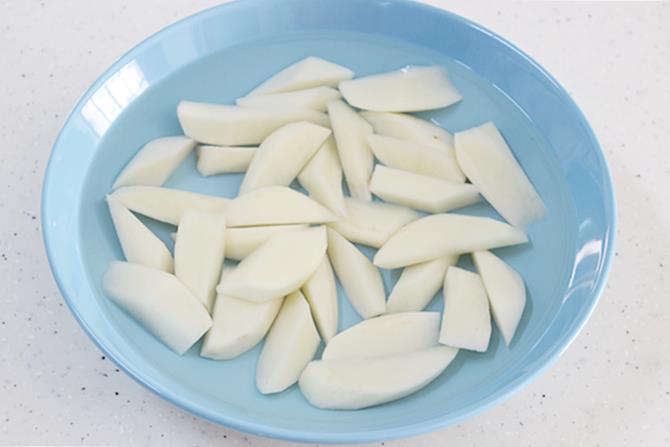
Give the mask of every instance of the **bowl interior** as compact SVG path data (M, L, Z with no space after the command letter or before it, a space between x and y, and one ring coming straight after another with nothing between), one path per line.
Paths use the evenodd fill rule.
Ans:
M261 1L235 4L197 15L156 35L126 55L97 82L74 111L56 144L45 183L44 208L45 236L51 263L64 296L93 339L135 378L173 402L204 417L251 432L298 440L343 442L372 440L407 435L455 422L507 395L544 367L564 349L587 318L597 298L607 266L613 210L608 172L590 129L565 93L530 61L503 42L459 18L424 7L400 2L341 2L341 9L306 1L288 1L283 6ZM123 259L104 200L117 174L139 147L153 138L181 133L174 109L181 99L230 103L279 69L308 55L317 55L352 68L358 76L397 68L410 64L443 64L465 100L450 109L421 114L454 132L491 120L498 126L548 206L549 216L529 228L531 245L496 250L527 280L528 304L513 344L507 349L496 329L488 353L461 352L445 373L425 389L401 401L356 412L318 410L308 405L296 387L275 396L263 396L255 390L254 376L259 347L231 361L217 362L198 357L199 344L182 357L172 353L108 300L101 291L101 277L111 259ZM167 182L166 186L231 197L237 195L241 174L202 178L195 169L195 155L191 155ZM340 289L341 329L359 320ZM142 219L171 247L170 225ZM480 204L457 212L498 217L488 205ZM388 292L401 271L383 271ZM436 298L429 308L441 310L441 300ZM469 256L462 256L461 264L471 269ZM360 18L376 16L373 26Z

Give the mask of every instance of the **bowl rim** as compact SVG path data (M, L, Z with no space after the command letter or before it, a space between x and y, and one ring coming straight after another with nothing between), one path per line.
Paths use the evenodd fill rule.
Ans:
M612 265L618 225L616 197L610 168L601 146L587 119L569 94L551 74L521 49L496 33L468 19L444 9L411 0L383 0L387 3L414 7L461 23L496 40L530 65L561 94L566 104L584 129L603 169L604 209L611 217L605 237L605 253L589 305L571 323L571 330L554 345L553 352L543 363L500 388L495 395L484 401L466 408L458 415L447 417L442 416L391 429L378 429L342 432L332 432L287 429L213 412L143 379L141 373L131 365L117 359L96 335L79 312L71 299L54 260L52 243L47 223L49 214L45 192L52 181L53 157L61 143L64 130L70 125L74 114L80 110L85 102L106 80L107 76L123 66L137 52L147 45L183 27L215 15L230 7L253 7L265 0L238 0L208 8L169 24L142 40L108 66L80 96L66 118L54 141L45 173L41 193L41 231L50 269L61 295L80 325L101 351L134 380L174 405L211 422L246 433L290 441L328 443L353 443L381 441L418 435L450 426L482 413L512 396L555 364L581 331L593 312L603 293Z

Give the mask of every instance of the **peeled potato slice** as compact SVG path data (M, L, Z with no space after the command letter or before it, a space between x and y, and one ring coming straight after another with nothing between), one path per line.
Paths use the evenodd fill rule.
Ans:
M278 393L297 382L303 369L313 358L319 345L320 339L310 313L310 308L301 292L297 291L286 297L279 313L267 337L258 360L256 372L256 384L259 391L264 394Z
M485 352L488 348L491 332L491 320L488 300L485 288L479 275L457 267L450 267L447 272L444 287L444 307L442 324L439 338L439 342L449 346L482 352Z
M415 311L421 311L427 306L438 291L442 287L447 270L451 266L455 265L458 261L459 255L450 255L430 261L408 266L403 271L392 291L387 302L387 313Z
M251 253L272 237L280 233L288 231L308 227L304 224L295 224L293 225L275 225L250 227L230 228L226 228L225 247L225 254L227 259L241 260Z
M488 218L453 214L437 214L422 218L408 224L391 237L377 253L374 259L375 265L384 268L396 268L423 262L452 254L459 254L516 244L524 243L528 241L527 237L524 232L505 223Z
M506 345L510 345L524 310L526 299L526 294L524 282L521 275L501 259L488 251L480 251L472 254L473 260L481 277L487 293L493 317L504 338Z
M173 261L171 253L164 243L154 234L135 216L113 196L107 196L107 202L118 239L125 257L128 262L140 264L153 268L169 272L173 272Z
M225 173L232 173L245 172L249 165L257 150L257 147L214 146L205 145L197 147L197 169L201 175L208 176Z
M189 138L181 136L175 136L156 139L144 145L125 167L113 184L113 189L123 186L138 185L161 186L178 166L188 155L195 146L195 142Z
M502 136L493 123L489 122L479 126L456 134L455 138L457 159L463 171L471 182L477 186L486 200L493 206L503 218L513 225L523 229L532 221L542 218L546 213L546 207L530 181L519 164Z
M321 86L307 89L289 92L247 96L236 100L237 105L243 107L266 108L306 108L316 110L321 112L325 112L329 102L339 99L341 96L338 90L328 87Z
M174 250L175 254L175 275L205 306L208 311L212 311L215 295L215 289L221 274L224 258L226 226L225 217L222 213L210 213L194 211L185 212L179 224Z
M334 269L340 281L346 292L350 302L356 311L365 319L382 314L385 310L385 293L383 281L380 273L364 254L360 252L357 248L334 230L328 228L328 254Z
M333 271L327 255L326 255L317 269L314 273L303 285L301 289L310 306L312 315L319 330L322 339L327 343L336 334L339 316L337 291Z
M348 103L360 109L387 112L404 112L428 110L446 107L461 100L461 96L451 83L444 68L440 67L407 67L396 71L340 82L339 87L341 93Z
M175 276L163 271L132 263L112 261L104 275L102 284L105 294L144 326L148 330L174 351L180 355L187 351L211 326L211 318L204 307Z
M311 198L318 202L338 215L343 215L346 213L342 188L342 170L335 143L332 136L325 140L321 147L312 158L304 167L298 176L298 180L303 188L307 190Z
M327 360L351 358L366 359L409 353L430 348L438 345L438 338L440 327L440 314L436 312L405 312L389 315L384 315L363 321L337 334L326 347L322 355L322 360Z
M223 283L216 288L218 293L255 302L263 302L278 298L298 289L317 269L321 263L326 250L327 241L324 227L311 227L313 228L300 229L277 234L240 262L238 266Z
M267 225L332 222L338 218L333 213L308 197L290 188L282 186L272 186L259 189L238 197L228 203L225 211L227 219L227 226L232 227Z
M441 374L456 356L458 350L443 346L437 346L426 350L386 357L380 357L365 359L344 359L313 361L308 364L299 378L299 386L306 399L314 406L325 409L353 410L381 404L402 398L415 392L426 386Z
M439 150L433 147L381 135L372 134L368 136L368 142L377 159L386 166L453 182L462 183L466 180L458 165L453 148L448 146L443 150Z
M368 135L372 134L372 127L355 111L342 101L333 101L328 106L328 111L339 156L345 177L351 196L364 200L372 200L368 187L368 183L373 166L374 158L366 139Z
M361 116L373 126L375 133L415 143L432 147L446 151L453 151L454 147L454 140L452 135L447 131L429 121L408 114L384 112L362 111Z
M419 218L421 214L406 207L380 202L368 202L348 197L344 199L347 212L344 217L328 225L349 241L377 248L381 247L387 240L403 226L410 222Z
M269 186L288 186L300 172L305 165L312 157L331 133L330 129L307 122L297 122L284 125L275 131L266 138L260 146L250 164L240 187L240 194L244 194L257 189Z
M220 360L232 359L251 349L260 342L271 326L283 302L283 297L262 303L256 303L220 294L216 298L212 316L213 322L212 326L205 336L200 355L204 357ZM224 268L222 274L222 283L234 269Z
M457 183L388 167L377 164L370 180L370 189L372 193L386 201L403 205L416 209L432 213L440 213L463 207L479 201L479 190L471 184Z
M225 198L201 194L176 189L148 186L127 186L118 189L111 195L129 209L133 211L151 218L177 226L185 211L191 210L195 211L214 212L223 211L231 201Z
M288 108L274 108L270 109L250 108L226 105L180 101L177 110L179 121L185 134L200 143L224 146L249 145L258 145L272 132L289 123L299 121L309 121L329 128L329 118L324 114L310 109Z
M301 60L282 70L262 83L247 95L250 96L265 94L300 90L320 86L336 86L340 81L353 78L354 73L347 68L317 57L312 56Z

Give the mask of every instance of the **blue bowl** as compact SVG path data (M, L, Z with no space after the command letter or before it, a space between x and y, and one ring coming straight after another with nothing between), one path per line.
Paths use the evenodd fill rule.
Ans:
M252 0L217 7L183 20L150 37L113 64L82 97L67 120L53 148L44 184L42 210L44 238L53 274L75 317L98 346L132 377L167 400L206 419L247 432L284 439L324 443L364 442L414 435L456 423L505 399L551 365L573 340L595 307L610 267L615 230L615 205L610 175L595 136L578 108L559 84L524 53L490 31L450 13L411 2L396 0L290 1ZM492 119L499 127L550 209L547 218L529 228L532 244L497 251L524 275L529 293L528 305L514 342L508 350L495 330L488 353L462 352L444 374L421 392L396 402L360 411L324 411L309 406L296 387L273 397L261 396L254 387L254 369L259 347L234 360L222 363L199 358L196 347L182 357L173 354L103 296L99 283L109 261L123 258L103 199L118 172L140 146L153 138L181 133L174 109L181 99L229 103L278 70L308 55L317 55L352 68L358 76L395 69L408 64L438 64L446 67L465 100L449 109L423 115L454 132ZM195 161L192 156L176 171L166 186L234 197L240 180L238 174L204 179L194 172ZM358 320L346 300L341 298L342 328ZM147 221L148 225L169 243L169 226ZM477 205L462 212L496 216L487 205ZM400 272L390 271L384 274L389 289ZM430 307L439 310L442 304L436 299Z

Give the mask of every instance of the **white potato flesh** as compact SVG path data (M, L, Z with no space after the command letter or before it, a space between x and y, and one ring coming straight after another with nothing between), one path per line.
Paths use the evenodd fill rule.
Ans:
M337 332L338 321L339 315L337 290L333 271L327 255L325 255L321 263L315 272L302 286L301 290L310 305L312 315L318 328L324 342L328 343Z
M303 224L331 222L338 219L332 212L303 194L287 187L281 186L271 186L252 191L229 202L225 210L228 227L238 227L268 225Z
M132 263L113 261L109 266L102 280L103 290L108 297L127 312L150 332L178 354L183 354L210 328L212 321L206 309L174 275L163 271Z
M325 141L321 147L308 163L307 163L298 176L298 180L302 187L306 189L312 199L318 202L339 216L346 214L342 184L342 170L334 139L331 135Z
M279 393L297 382L305 366L313 359L320 342L319 336L310 312L310 307L300 291L296 291L286 297L277 317L268 334L258 360L256 372L256 384L259 391L264 394Z
M237 173L246 171L258 148L256 147L218 146L203 145L198 147L196 151L197 155L197 169L201 175L208 176L226 173Z
M251 349L261 341L271 326L283 302L283 297L263 303L255 303L219 294L216 298L212 316L213 322L212 326L205 336L201 350L201 356L218 360L225 360L234 358ZM221 278L222 283L233 272L234 268L223 267Z
M488 297L494 321L501 332L507 346L511 343L524 310L526 299L526 292L524 282L520 274L501 259L489 251L480 251L472 254L473 260L484 284Z
M308 108L322 112L326 111L329 102L339 99L341 95L337 89L322 86L307 89L288 92L247 96L236 99L236 104L242 107L265 108Z
M481 352L485 352L488 348L491 332L491 319L487 294L480 276L475 273L456 267L450 267L447 272L443 288L444 298L444 307L442 324L440 331L439 342L448 346Z
M335 222L327 224L349 241L377 248L381 247L390 237L406 224L419 218L421 214L409 208L382 202L368 202L353 198L345 197L346 215Z
M240 195L257 189L270 186L288 186L321 146L331 133L330 129L307 122L288 123L270 134L259 147L247 170L239 190Z
M289 123L299 121L309 121L329 128L330 123L328 117L324 114L307 108L278 108L266 109L181 101L178 106L177 111L180 124L185 134L198 142L211 145L230 146L258 145L275 130Z
M465 177L459 168L453 148L449 147L443 150L439 150L434 147L382 135L373 134L368 136L368 142L376 158L386 166L453 182L461 183L465 182Z
M364 200L371 200L368 184L373 167L374 159L373 154L367 142L367 136L373 133L372 126L368 123L354 110L342 101L333 101L328 106L328 111L339 156L346 181L351 196Z
M358 314L365 319L379 315L385 312L386 299L383 281L379 271L364 254L359 251L354 245L332 229L328 229L328 255L332 265L345 291L350 302Z
M511 151L505 140L493 123L489 122L482 125L462 132L458 132L455 136L456 153L459 164L469 180L480 189L481 193L503 218L513 225L523 229L531 222L540 219L546 214L547 210L545 205Z
M314 56L310 56L295 63L280 71L262 83L249 93L248 96L261 95L267 94L300 90L320 86L329 86L334 87L341 81L353 78L354 73L347 68L329 61Z
M421 311L427 306L438 291L442 287L447 270L451 266L456 265L459 255L451 255L413 265L407 266L396 283L388 299L386 312L390 313L416 311Z
M225 198L169 188L149 186L127 186L118 189L111 195L127 208L135 212L159 221L177 226L185 211L194 211L215 212L224 211L231 201Z
M242 260L251 253L272 237L277 234L288 231L308 227L304 224L296 224L292 225L275 225L250 227L226 228L225 247L225 255L227 259Z
M173 261L171 253L164 243L135 216L113 196L107 196L107 203L116 233L118 239L125 257L128 262L140 264L153 268L169 272L173 272Z
M322 360L328 360L349 358L366 359L403 354L422 350L437 346L440 327L440 314L436 312L406 312L388 315L384 315L363 321L337 334L326 347L322 355Z
M360 109L385 112L408 112L437 109L449 106L463 99L449 79L445 68L433 66L431 67L407 67L396 71L344 81L339 84L340 91L348 103Z
M453 135L441 127L429 121L407 114L383 112L364 111L359 114L373 126L375 133L447 151L453 151L454 147L454 142Z
M307 400L314 406L324 409L353 410L386 403L409 395L423 388L439 376L447 367L459 351L446 346L437 346L426 350L386 357L379 357L367 359L346 359L311 361L301 375L299 381L300 389Z
M224 214L193 211L187 211L183 216L179 224L174 250L175 256L175 274L193 294L197 298L201 301L208 311L212 310L216 293L215 289L221 274L225 252L226 222Z
M431 213L440 213L463 207L480 201L478 188L472 185L464 183L456 183L415 173L387 167L380 165L376 165L370 181L370 190L373 194L386 201L410 207L419 210Z
M189 138L181 136L173 136L153 140L142 147L130 161L116 179L112 188L114 189L124 186L138 185L161 186L178 166L189 154L195 146L195 142Z
M255 302L263 302L279 298L298 289L318 268L326 251L327 242L325 228L321 226L289 231L275 235L244 259L225 281L217 287L217 292L226 295Z
M384 268L396 268L423 262L452 254L459 254L524 243L528 241L526 234L522 231L505 223L490 218L469 216L456 214L434 214L412 222L402 228L387 241L377 253L374 259L375 265Z

